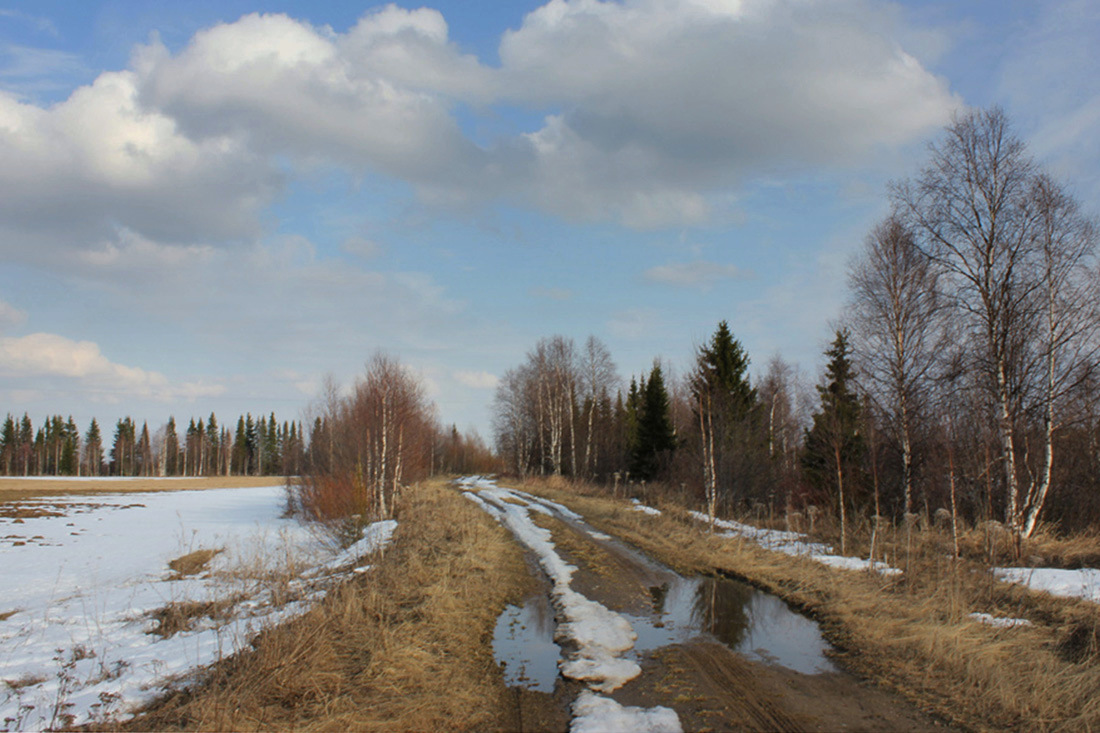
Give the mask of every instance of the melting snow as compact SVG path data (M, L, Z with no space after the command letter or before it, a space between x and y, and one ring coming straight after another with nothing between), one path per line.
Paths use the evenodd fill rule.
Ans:
M1100 603L1100 570L1089 568L1072 570L1048 568L994 568L993 572L997 578L1003 581L1023 585L1035 591L1044 591L1056 596L1078 598Z
M565 562L556 551L550 531L534 525L528 510L543 511L548 509L579 521L580 516L557 503L534 497L524 492L499 487L491 480L479 477L469 477L459 481L467 495L510 529L518 540L534 552L553 585L551 595L560 616L555 640L572 642L576 647L561 664L562 675L585 681L590 689L601 692L613 691L641 673L638 663L621 655L634 647L636 634L625 617L573 590L569 585L575 567ZM625 708L614 701L586 690L575 701L572 731L681 731L679 719L671 709L660 707L649 709Z
M765 529L729 520L713 519L714 526L726 530L725 536L740 536L754 541L765 549L775 551L794 556L804 556L831 567L853 570L863 570L872 569L884 575L895 575L903 572L880 561L872 561L854 557L835 554L834 549L824 544L810 542L805 535L788 531ZM698 521L710 524L711 518L705 514L690 510L689 514Z
M631 500L633 510L655 516L659 516L663 513L655 508L643 504L637 499L635 498Z
M170 685L186 680L188 673L244 648L256 632L305 612L335 580L332 573L389 542L396 524L391 521L370 526L361 541L339 553L295 521L281 517L285 503L283 486L58 497L23 503L64 511L64 516L27 517L20 523L1 517L0 557L6 581L0 613L15 612L0 622L0 677L8 683L0 694L0 719L6 729L38 729L128 717L126 711L149 701ZM196 619L193 627L164 638L154 633L153 612L173 603L223 601L233 595L240 601L226 606L224 617ZM167 566L169 560L199 549L222 549L202 575L174 579ZM262 578L267 570L278 570L285 580L280 586ZM11 535L40 538L17 546ZM286 604L276 603L276 596L296 599Z
M995 617L987 613L980 613L977 612L968 614L968 617L980 623L1000 628L1009 628L1025 626L1032 626L1031 622L1026 619Z
M622 706L614 700L588 691L583 691L572 706L574 717L570 726L570 733L679 733L682 729L678 716L672 709L661 706L648 709Z

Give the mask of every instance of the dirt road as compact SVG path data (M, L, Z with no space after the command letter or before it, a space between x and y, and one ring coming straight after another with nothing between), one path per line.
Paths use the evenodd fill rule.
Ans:
M626 545L562 514L531 513L537 525L550 531L558 555L575 568L570 588L629 618L639 637L633 653L643 673L608 695L623 705L649 708L659 705L674 709L685 731L918 731L945 730L943 725L890 692L862 682L819 653L827 648L812 622L788 611L779 600L747 587L720 581L683 578ZM516 726L523 730L560 730L569 723L569 704L583 686L559 677L553 694L516 689Z

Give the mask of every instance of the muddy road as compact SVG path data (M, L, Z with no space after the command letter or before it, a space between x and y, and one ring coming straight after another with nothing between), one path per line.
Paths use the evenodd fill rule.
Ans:
M945 731L945 726L892 693L863 682L843 670L832 658L815 622L792 611L779 599L732 579L681 576L616 539L596 531L563 507L518 492L506 500L508 504L527 503L532 523L548 533L558 557L573 567L569 588L628 619L637 637L632 649L623 654L638 663L641 673L605 695L628 709L671 708L685 731ZM509 607L498 623L494 649L515 694L514 726L518 730L563 730L571 724L571 706L584 685L559 674L560 660L569 658L571 641L560 638L561 610L552 599L551 584L534 556L530 568L544 579L542 591L529 598L523 607Z

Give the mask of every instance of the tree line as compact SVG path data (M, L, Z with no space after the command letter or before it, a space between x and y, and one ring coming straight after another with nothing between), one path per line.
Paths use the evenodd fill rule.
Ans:
M300 422L288 421L278 422L274 414L255 418L250 414L239 416L235 431L219 425L214 412L204 420L191 418L186 428L180 431L173 416L158 430L151 432L146 421L140 426L129 416L117 420L111 442L106 444L99 422L94 417L83 435L71 417L50 416L36 429L27 413L19 420L9 413L0 429L0 468L4 475L44 476L208 476L231 475L297 475L308 469L310 457L309 438Z
M558 474L605 482L655 480L715 513L749 509L791 511L810 505L832 508L844 528L854 518L880 517L900 522L945 512L956 522L1000 521L1021 539L1030 536L1043 520L1076 530L1100 522L1100 286L1095 225L1070 192L1032 160L1002 110L977 110L958 117L930 147L928 164L914 177L890 186L891 214L871 231L849 269L849 303L825 354L827 364L814 389L807 389L796 369L776 357L755 381L749 379L749 357L724 320L695 354L686 375L669 381L660 364L625 387L605 346L593 337L580 349L566 336L544 338L500 382L493 406L495 443L509 471L519 475Z

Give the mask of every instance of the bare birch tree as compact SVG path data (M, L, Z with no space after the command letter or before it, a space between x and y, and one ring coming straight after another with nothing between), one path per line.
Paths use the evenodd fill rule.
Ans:
M943 309L935 265L916 245L911 235L896 217L889 217L875 228L866 240L862 252L849 272L849 286L852 296L849 309L854 332L853 352L860 365L859 372L865 391L878 406L900 450L902 459L902 501L904 514L912 513L914 472L914 429L924 410L923 396L927 394L937 356L942 345L942 331L937 322Z

